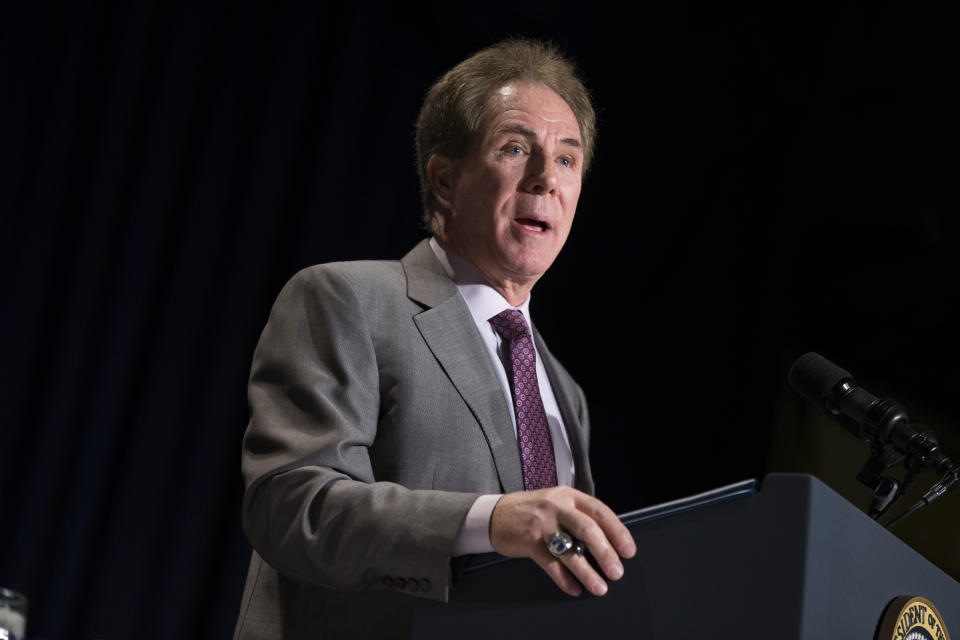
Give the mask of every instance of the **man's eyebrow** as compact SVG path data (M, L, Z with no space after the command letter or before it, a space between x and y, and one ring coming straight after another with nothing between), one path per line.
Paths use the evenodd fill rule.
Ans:
M498 130L498 133L515 133L530 137L535 137L536 133L527 127L519 124L509 124L502 127ZM579 148L583 148L581 143L578 139L569 137L560 139L560 143Z

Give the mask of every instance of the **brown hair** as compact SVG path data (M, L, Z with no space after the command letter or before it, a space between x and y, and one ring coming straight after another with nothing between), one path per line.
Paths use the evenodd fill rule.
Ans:
M424 211L422 220L425 228L430 229L433 194L426 170L429 157L435 154L454 159L464 155L481 126L484 106L490 92L515 79L541 83L555 92L568 104L578 121L583 144L583 174L588 170L594 150L596 134L596 116L587 90L579 78L573 63L552 44L534 39L519 38L502 41L478 52L458 64L443 75L428 89L416 123L415 149Z

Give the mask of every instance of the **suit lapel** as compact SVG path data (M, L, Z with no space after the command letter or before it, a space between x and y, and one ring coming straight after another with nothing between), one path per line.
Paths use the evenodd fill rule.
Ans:
M489 444L501 485L506 492L523 490L522 473L516 440L508 407L481 338L476 329L472 316L454 284L446 274L425 239L401 260L407 278L408 296L428 308L414 317L414 321L425 342L478 422Z
M588 445L585 425L581 424L574 400L578 392L572 387L569 375L561 374L559 365L553 357L541 335L534 326L533 330L537 347L537 351L541 358L550 381L566 430L574 460L575 476L575 488L593 495L594 487L587 453Z

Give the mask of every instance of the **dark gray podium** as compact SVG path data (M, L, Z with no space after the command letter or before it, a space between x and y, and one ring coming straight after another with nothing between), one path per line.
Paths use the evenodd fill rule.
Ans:
M925 596L938 608L949 631L960 637L960 585L817 479L808 475L770 474L754 492L751 482L715 492L701 499L637 512L625 518L637 543L638 555L625 563L626 575L603 598L565 596L531 561L488 559L465 574L448 604L421 602L412 638L492 639L518 637L624 637L649 639L706 638L761 638L819 640L830 638L873 638L885 606L898 595Z

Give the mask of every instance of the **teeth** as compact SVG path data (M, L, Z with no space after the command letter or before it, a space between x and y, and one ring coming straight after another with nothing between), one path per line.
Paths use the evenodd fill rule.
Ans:
M542 231L542 229L540 226L532 225L522 225L525 226L523 227L532 231Z

